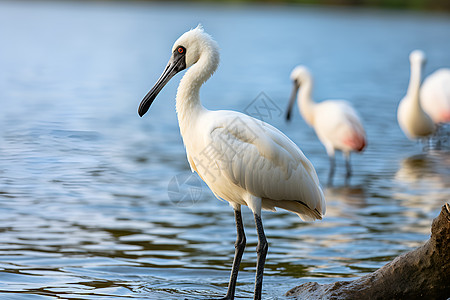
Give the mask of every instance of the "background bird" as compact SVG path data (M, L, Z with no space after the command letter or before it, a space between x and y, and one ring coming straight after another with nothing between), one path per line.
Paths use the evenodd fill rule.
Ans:
M398 107L397 116L398 122L401 128L407 137L412 140L427 137L433 134L435 130L435 126L431 118L422 108L420 98L420 92L422 68L425 62L425 54L419 50L415 50L411 52L409 57L410 61L410 80L406 95L400 102Z
M362 124L361 119L356 111L349 102L342 100L327 100L319 103L315 103L312 98L313 79L308 69L304 66L297 66L291 73L291 79L295 85L287 109L286 119L290 121L293 106L298 92L298 104L300 112L307 124L313 127L320 141L325 147L330 160L330 169L327 183L331 186L335 170L335 150L341 150L346 160L346 181L351 177L350 152L360 152L365 148L367 143L365 131Z
M176 107L181 134L186 148L187 158L192 170L198 173L218 198L228 201L234 209L237 231L236 249L226 299L233 299L239 267L246 241L241 214L241 205L247 205L253 212L258 235L257 264L254 299L261 299L263 271L268 247L261 220L261 209L273 210L277 207L296 213L304 220L321 219L325 211L325 200L314 168L299 148L280 131L268 124L234 111L210 111L203 107L200 101L199 92L201 86L215 71L219 62L219 53L217 44L200 26L183 34L175 43L172 49L172 55L167 66L155 85L141 102L138 112L140 116L144 115L157 95L168 81L177 73L188 68L179 85L176 98Z
M420 102L423 109L430 117L436 125L450 122L450 68L442 68L437 70L426 78L423 82L420 92Z

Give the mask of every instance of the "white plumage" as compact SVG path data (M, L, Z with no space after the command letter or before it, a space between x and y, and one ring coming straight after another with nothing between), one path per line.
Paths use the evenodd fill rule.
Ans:
M261 299L261 290L264 264L267 251L267 243L261 221L261 209L274 210L278 207L294 212L305 220L321 219L325 211L325 200L314 168L299 148L287 137L271 125L234 111L209 111L201 105L199 94L200 87L215 71L219 62L218 45L200 26L185 33L176 41L172 50L172 56L163 74L155 85L142 101L138 111L141 116L146 113L156 96L167 82L179 71L188 68L179 85L176 98L176 107L180 129L191 169L199 174L216 196L229 202L235 210L238 237L236 243L236 252L227 295L227 299L233 298L240 261L245 245L245 237L240 210L242 205L248 205L254 214L258 235L258 249L257 274L255 284L255 299Z
M329 184L331 184L334 173L335 164L334 159L336 149L342 151L346 159L347 171L347 179L351 174L349 158L351 152L360 152L366 147L366 134L359 115L349 102L342 100L328 100L317 103L314 102L311 96L313 85L313 79L308 69L304 66L298 66L291 72L291 78L294 83L294 89L288 106L287 119L290 119L291 112L298 90L298 104L300 112L307 124L313 127L320 141L325 147L330 160Z
M422 85L420 93L420 102L423 109L430 117L435 124L447 123L450 122L450 68L440 68L425 79Z
M423 109L421 105L420 96L421 77L422 67L425 62L425 54L419 50L413 50L410 55L410 79L408 89L405 97L399 103L397 114L398 123L405 134L409 139L416 139L426 137L434 133L435 129L434 123L427 113Z
M302 152L288 137L272 126L240 113L231 111L205 111L197 119L197 128L203 129L190 133L197 138L187 138L190 134L183 138L185 143L191 168L196 171L208 185L217 197L227 200L232 204L249 205L255 213L260 213L245 201L251 195L262 199L262 209L274 210L275 206L297 213L303 220L312 220L321 218L321 214L325 213L325 202L314 167L307 159Z

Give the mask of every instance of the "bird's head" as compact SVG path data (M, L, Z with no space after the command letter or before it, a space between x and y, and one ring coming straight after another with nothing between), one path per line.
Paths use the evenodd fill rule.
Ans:
M310 72L306 66L300 65L293 69L290 76L291 80L295 82L295 81L299 84L300 84L304 81L309 79L311 76Z
M422 65L426 63L426 56L424 52L420 50L414 50L410 53L409 57L411 65Z
M210 48L215 52L217 52L217 43L213 40L211 36L206 33L201 25L198 25L197 27L186 32L177 39L172 48L172 54L180 47L186 48L185 57L186 68L188 68L197 62L206 49Z
M217 59L216 66L218 63L218 47L215 41L206 33L204 31L201 25L198 25L197 27L186 32L177 39L172 48L172 55L167 65L162 74L154 86L147 94L141 102L137 113L142 117L147 112L155 98L162 89L170 80L174 76L181 71L186 69L197 63L204 53L214 53L213 58Z
M296 98L297 93L302 83L303 83L307 80L311 80L311 75L307 67L303 66L304 65L299 65L292 70L290 77L293 82L293 88L289 102L286 115L286 120L289 121L291 117L292 109L294 105Z

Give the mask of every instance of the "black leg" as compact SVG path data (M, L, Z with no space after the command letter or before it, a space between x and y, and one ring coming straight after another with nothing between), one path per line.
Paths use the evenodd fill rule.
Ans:
M351 166L350 161L350 154L345 154L346 170L346 182L347 184L352 174Z
M335 156L333 155L331 156L329 156L330 162L330 169L328 179L328 186L332 186L333 182L333 179L335 171Z
M258 244L256 249L257 251L257 270L256 274L255 285L254 300L260 300L261 298L262 288L263 276L265 261L268 249L268 244L265 235L260 215L254 214L256 226L258 237Z
M237 232L237 238L235 244L235 254L231 273L228 288L227 295L221 299L226 300L230 300L234 299L236 285L239 268L244 251L246 244L246 239L240 208L239 210L235 209L234 211L235 215L236 226Z
M445 132L446 131L442 130L442 134L441 135L441 130L442 126L443 125L439 124L437 125L436 126L436 130L434 134L430 137L430 141L431 143L433 139L437 139L436 140L435 150L441 150L441 141L445 142L444 136Z

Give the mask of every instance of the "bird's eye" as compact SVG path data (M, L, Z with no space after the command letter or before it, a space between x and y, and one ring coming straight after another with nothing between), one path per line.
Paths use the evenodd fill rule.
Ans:
M184 48L182 47L180 47L177 49L178 53L183 54L184 52Z

